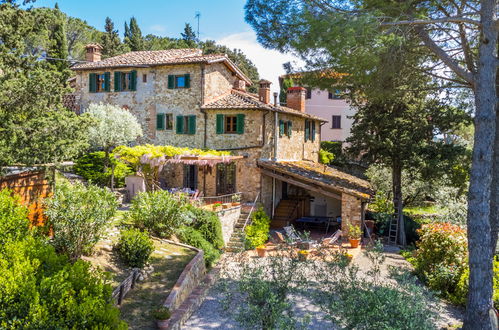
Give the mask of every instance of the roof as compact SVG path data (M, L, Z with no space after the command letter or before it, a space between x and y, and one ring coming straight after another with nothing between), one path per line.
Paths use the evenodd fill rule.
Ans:
M330 190L344 193L366 200L370 198L375 194L369 182L357 177L327 166L311 161L281 161L259 160L258 165L263 168L288 176L321 188L326 190Z
M218 98L213 101L203 105L201 109L211 109L215 110L224 109L237 109L260 110L267 110L294 115L317 120L327 122L325 119L290 108L278 105L268 104L260 101L257 95L233 89L230 92Z
M80 63L71 67L71 69L76 71L100 69L113 68L142 67L147 67L163 65L192 64L211 64L221 62L227 65L229 69L238 75L242 79L246 81L249 85L253 82L224 54L213 54L203 55L201 49L172 49L168 50L148 51L134 51L105 59L100 61Z

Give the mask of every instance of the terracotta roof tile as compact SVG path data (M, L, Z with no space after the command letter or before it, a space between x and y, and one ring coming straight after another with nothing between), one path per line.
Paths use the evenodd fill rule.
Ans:
M202 106L203 109L247 109L252 110L252 109L276 111L278 112L295 115L303 117L327 122L325 119L315 116L290 108L282 106L264 103L259 100L257 95L233 89L231 92L213 101Z
M310 161L281 161L259 160L258 163L261 167L269 169L315 184L319 185L325 189L329 189L346 193L364 199L368 199L375 194L369 182L352 175L330 167L324 168L324 165Z

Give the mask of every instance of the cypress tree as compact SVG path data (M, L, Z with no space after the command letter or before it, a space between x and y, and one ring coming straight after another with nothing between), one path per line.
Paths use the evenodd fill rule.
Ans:
M122 53L122 45L119 36L118 30L114 30L114 24L112 20L108 17L106 17L105 24L105 32L102 37L102 44L103 48L102 53L104 58L115 56Z
M139 51L144 49L144 40L139 26L138 25L137 21L133 16L130 20L130 22L128 26L125 22L125 44L129 47L131 51Z

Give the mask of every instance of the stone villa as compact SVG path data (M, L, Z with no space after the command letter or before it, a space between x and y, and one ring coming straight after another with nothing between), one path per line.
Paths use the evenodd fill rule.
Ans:
M140 121L145 133L140 143L165 144L184 147L226 150L243 157L231 163L218 165L211 170L193 165L173 164L163 171L164 187L187 187L200 190L206 196L215 196L241 192L244 201L249 202L258 197L268 213L273 216L272 227L280 227L297 218L310 216L335 218L341 216L344 224L351 221L360 223L366 205L372 193L368 183L345 173L317 164L321 130L326 121L319 117L305 113L305 89L301 87L290 88L287 95L287 107L277 105L276 96L271 101L270 82L261 79L258 94L246 92L246 87L252 83L226 55L203 55L200 49L177 49L158 51L137 51L102 60L99 45L87 45L87 62L72 67L76 75L74 96L82 112L91 103L103 102L119 105L131 111Z

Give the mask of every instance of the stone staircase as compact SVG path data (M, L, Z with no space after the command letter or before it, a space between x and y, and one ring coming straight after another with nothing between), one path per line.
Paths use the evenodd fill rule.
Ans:
M230 252L238 252L244 250L244 242L245 234L243 230L244 225L249 214L250 213L245 213L241 212L240 216L236 223L235 222L234 230L225 249L225 251Z

